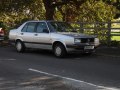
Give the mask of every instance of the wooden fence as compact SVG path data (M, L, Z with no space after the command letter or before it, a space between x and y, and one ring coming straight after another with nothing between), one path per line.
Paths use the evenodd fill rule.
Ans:
M88 34L96 35L102 37L106 37L107 43L110 44L112 40L112 37L117 36L118 40L116 41L120 41L120 22L113 22L110 21L106 22L71 22L71 24L74 28L75 29L81 33L87 33L88 31ZM103 32L104 33L99 33L99 32ZM100 39L101 41L103 40L101 39Z

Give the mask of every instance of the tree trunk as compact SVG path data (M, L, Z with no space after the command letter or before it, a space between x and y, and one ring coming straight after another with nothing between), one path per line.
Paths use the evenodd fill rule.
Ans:
M52 4L52 0L43 0L43 1L45 8L46 12L45 17L46 15L46 20L54 20L54 14L55 8Z

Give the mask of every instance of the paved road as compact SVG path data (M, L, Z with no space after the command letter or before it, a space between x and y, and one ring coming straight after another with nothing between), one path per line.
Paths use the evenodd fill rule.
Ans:
M0 47L0 90L120 90L120 57L101 55L97 54L93 54L92 56L79 55L73 54L68 55L66 58L62 59L56 58L50 51L40 50L29 50L24 53L17 53L15 49L12 47Z

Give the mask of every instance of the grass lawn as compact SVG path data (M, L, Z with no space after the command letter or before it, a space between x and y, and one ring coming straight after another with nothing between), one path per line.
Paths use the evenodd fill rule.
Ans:
M112 40L120 41L120 36L112 36L111 39ZM120 32L111 32L111 34L120 35Z
M112 36L111 39L112 40L120 41L120 36Z

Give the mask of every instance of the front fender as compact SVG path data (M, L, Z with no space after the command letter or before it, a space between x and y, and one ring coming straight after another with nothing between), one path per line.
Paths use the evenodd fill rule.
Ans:
M63 44L66 49L67 49L66 46L65 42L63 40L60 39L54 40L52 42L52 47L55 42L59 42Z

